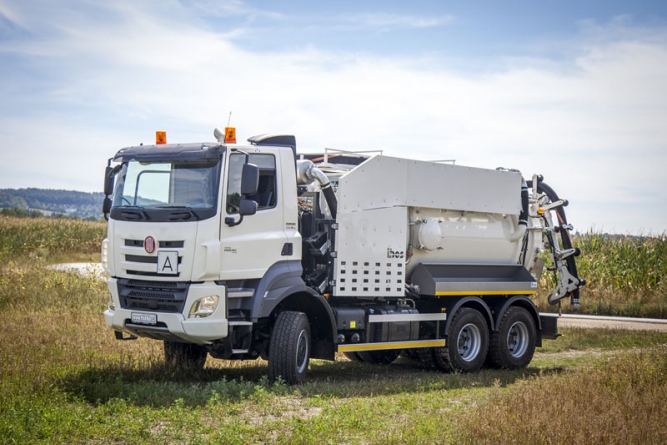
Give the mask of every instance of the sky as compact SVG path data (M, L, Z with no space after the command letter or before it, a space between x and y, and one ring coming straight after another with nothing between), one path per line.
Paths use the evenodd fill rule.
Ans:
M326 147L347 150L382 150L385 155L425 160L455 159L458 166L518 168L528 180L536 173L570 203L565 211L577 231L654 235L667 233L667 2L659 1L420 1L314 1L168 0L118 1L70 0L0 0L0 188L43 188L101 192L106 161L121 147L154 142L155 130L166 130L169 143L212 141L214 127L225 127L230 117L239 141L260 133L296 134L298 152L317 152Z

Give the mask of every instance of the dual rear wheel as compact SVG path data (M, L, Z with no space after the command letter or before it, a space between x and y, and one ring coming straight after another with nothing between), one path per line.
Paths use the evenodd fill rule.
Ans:
M537 335L535 321L529 312L522 307L512 306L503 314L496 332L490 332L485 318L480 312L472 308L466 307L459 309L454 316L449 327L447 345L439 348L433 348L431 351L433 362L438 369L447 372L477 372L485 363L494 368L517 369L526 367L532 359L536 345Z
M491 339L488 360L487 360L490 365L497 368L514 369L522 368L527 366L533 358L537 338L535 323L533 318L525 308L514 306L508 309L503 315L500 322L498 331L493 333Z

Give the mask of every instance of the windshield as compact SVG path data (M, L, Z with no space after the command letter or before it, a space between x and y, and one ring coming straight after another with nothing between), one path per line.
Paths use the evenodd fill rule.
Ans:
M113 200L112 215L126 219L174 220L170 211L181 209L182 219L201 219L215 215L217 207L220 171L220 159L213 160L154 162L141 162L133 159L123 165L119 173ZM125 215L135 215L128 218L123 218L119 211L124 211ZM141 218L132 213L132 209L138 209ZM183 209L188 211L183 213Z

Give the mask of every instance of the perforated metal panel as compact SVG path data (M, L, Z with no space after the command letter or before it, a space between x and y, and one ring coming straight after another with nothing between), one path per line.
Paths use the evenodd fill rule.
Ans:
M407 249L407 208L403 207L386 208L341 215L336 219L339 226L336 239L336 247L337 255L334 276L336 284L334 290L334 296L374 297L387 296L403 296L405 281L405 257Z

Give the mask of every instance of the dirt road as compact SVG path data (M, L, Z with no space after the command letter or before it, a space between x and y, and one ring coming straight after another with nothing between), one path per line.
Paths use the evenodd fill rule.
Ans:
M559 327L603 328L614 329L639 330L647 330L663 332L667 332L667 320L657 319L649 319L622 317L615 317L565 314L559 317L558 323Z

